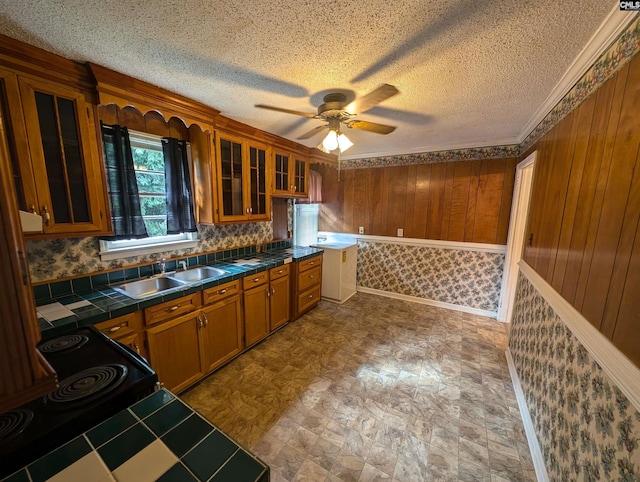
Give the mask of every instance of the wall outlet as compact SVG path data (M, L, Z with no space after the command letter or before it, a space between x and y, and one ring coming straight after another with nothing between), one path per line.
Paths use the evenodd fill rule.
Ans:
M403 237L403 230L402 228L398 228L397 231L397 236L399 237Z
M363 226L359 226L358 231L359 234L364 234L364 228Z

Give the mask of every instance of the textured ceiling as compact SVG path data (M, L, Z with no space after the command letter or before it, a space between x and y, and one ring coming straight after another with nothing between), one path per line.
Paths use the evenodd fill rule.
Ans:
M255 108L253 104L267 104L314 113L326 92L341 91L350 99L363 95L385 82L396 86L400 93L356 118L399 126L395 132L386 136L354 130L346 132L356 145L344 154L344 159L518 143L528 132L523 131L611 11L618 6L618 1L588 0L565 2L554 0L460 0L454 1L402 0L391 2L387 0L338 1L334 0L218 0L214 1L180 0L125 2L113 0L3 0L0 6L0 32L75 60L91 61L189 97L219 109L223 115L293 140L322 122ZM300 142L308 146L318 145L321 135Z

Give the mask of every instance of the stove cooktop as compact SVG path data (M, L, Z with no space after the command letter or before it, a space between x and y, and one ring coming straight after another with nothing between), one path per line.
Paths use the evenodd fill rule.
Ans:
M56 390L17 409L0 415L0 478L7 476L129 406L136 401L153 392L157 383L157 376L141 356L88 326L70 334L44 341L38 347L43 355L56 371L60 385Z

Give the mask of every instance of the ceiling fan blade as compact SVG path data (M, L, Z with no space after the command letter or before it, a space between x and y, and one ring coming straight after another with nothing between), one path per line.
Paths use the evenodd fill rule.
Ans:
M322 130L328 127L328 125L321 125L314 128L302 135L297 138L298 140L302 140L307 139L312 137L318 133Z
M396 128L396 126L392 126L376 123L365 121L356 120L352 120L345 123L348 127L352 128L385 135L393 132Z
M399 93L399 90L394 86L387 84L382 84L381 86L360 98L356 99L346 106L345 110L352 114L360 114L370 109L385 100Z
M286 113L305 117L312 118L316 117L316 115L312 113L309 113L298 111L288 109L272 106L260 104L256 104L255 107L265 109Z

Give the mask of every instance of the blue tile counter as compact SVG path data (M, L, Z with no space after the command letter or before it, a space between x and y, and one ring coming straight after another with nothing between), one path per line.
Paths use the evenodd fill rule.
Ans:
M52 478L57 481L134 482L158 481L163 482L211 481L218 482L264 482L270 479L268 466L244 449L168 391L163 389L149 396L3 480L3 482L43 482Z
M219 278L202 281L164 291L160 294L141 300L131 298L112 289L109 285L147 277L157 273L156 267L152 265L124 269L35 286L34 293L40 328L45 337L53 337L76 328L94 324L114 318L167 301L250 275L293 261L298 262L322 253L321 249L305 247L285 247L257 253L254 248L241 248L218 253L192 256L184 259L190 269L199 266L211 266L224 270L229 273ZM169 260L167 264L166 271L174 271L176 267L176 260Z

